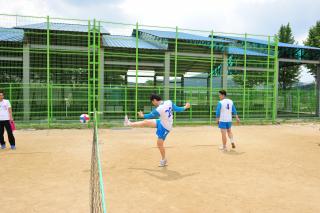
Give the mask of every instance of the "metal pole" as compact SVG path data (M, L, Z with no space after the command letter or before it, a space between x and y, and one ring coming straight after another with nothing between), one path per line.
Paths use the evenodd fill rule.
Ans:
M246 92L245 94L246 86L246 71L247 55L246 56L247 48L247 33L245 33L245 39L244 54L244 67L243 82L243 119L242 117L243 121L245 119L245 115L246 99Z
M52 102L53 96L53 84L50 84L50 120L52 123L53 111L53 100Z
M125 115L127 115L127 85L125 85Z
M50 102L51 104L50 98L51 100L50 93L50 45L49 47L50 43L50 20L48 15L47 17L47 32L46 30L47 38L47 46L46 50L47 56L47 123L49 128L50 126Z
M30 118L30 45L26 43L27 44L23 44L23 77L22 81L23 91L23 119L24 121L28 121Z
M138 58L139 50L139 39L138 35L139 31L137 30L139 30L138 21L136 24L136 80L135 84L136 82L135 89L135 120L137 120L138 106L138 76L139 62Z
M9 87L9 99L12 104L12 85L10 82Z
M174 102L176 105L177 101L177 93L176 95L177 91L175 90L177 90L176 86L177 72L177 61L178 57L177 59L178 45L178 26L176 26L176 30L175 43L175 63L174 78ZM174 121L175 123L176 114L175 112L174 115ZM170 86L170 83L169 84Z
M98 53L97 58L98 56L98 78L97 76L98 82L98 97L97 95L98 112L100 112L97 117L99 122L101 118L101 88L101 74L102 70L100 66L101 60L101 49L100 51L101 46L100 41L101 43L100 32L100 21L98 21L98 31L97 29L98 37L98 45L97 49Z
M298 87L297 89L297 105L298 103L297 108L298 118L300 118L300 91Z
M274 74L273 91L273 105L272 116L272 120L275 121L277 116L277 104L278 86L278 71L279 67L278 60L278 39L276 35L275 39L275 43L274 60Z
M210 108L209 112L210 114L209 119L209 123L212 124L212 118L213 98L212 96L213 90L212 86L213 87L212 83L213 79L212 73L214 64L213 65L214 61L214 56L213 51L214 53L213 44L213 29L211 32L211 53L210 57L211 55L210 66L210 85L209 83L210 87L209 94L210 95L209 99L210 103L209 102Z
M267 98L265 100L267 101L265 102L266 108L266 113L265 117L267 120L268 116L269 102L269 77L270 61L270 36L268 36L268 48L267 55L268 53L267 60Z
M192 120L192 89L190 89L189 94L189 100L190 106L189 113L190 111L189 115L189 119Z
M96 21L94 18L93 29L93 62L92 60L93 64L93 71L92 69L93 73L93 109L96 110L96 37L95 39L96 35Z
M88 113L89 115L92 110L91 109L91 76L90 72L91 62L90 64L91 60L91 43L90 39L91 35L91 31L90 20L88 20L88 39L87 37L88 41L88 65L87 69L88 79Z
M316 79L315 86L314 84L315 89L316 105L316 115L319 119L320 115L320 65L318 64L316 68L317 70Z
M320 117L320 66L318 63L317 67L316 82L315 87L316 91L315 96L316 94L316 116L319 117Z
M247 104L246 102L247 106L247 112L246 110L247 114L247 118L249 118L250 112L250 89L247 89Z

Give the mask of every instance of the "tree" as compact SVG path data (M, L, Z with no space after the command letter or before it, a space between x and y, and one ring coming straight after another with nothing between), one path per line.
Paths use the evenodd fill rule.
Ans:
M291 87L296 83L299 81L299 77L300 73L299 65L293 65L282 63L281 65L280 63L279 74L279 86L284 90ZM290 24L285 25L281 25L281 26L277 35L279 39L279 42L294 44L296 42L295 41Z
M308 36L306 41L304 43L305 45L310 46L316 47L320 47L320 21L317 21L315 26L312 26L309 30ZM315 77L316 77L317 68L316 65L307 65L307 69L308 68L310 73Z

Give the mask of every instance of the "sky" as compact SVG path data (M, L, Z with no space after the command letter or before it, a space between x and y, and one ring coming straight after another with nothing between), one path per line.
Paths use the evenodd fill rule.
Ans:
M63 17L70 18L91 19L95 18L101 20L136 24L137 21L139 24L188 28L194 29L211 30L222 32L245 33L272 35L276 34L282 24L290 23L292 28L295 39L301 44L307 37L309 28L314 25L320 18L319 7L320 9L320 0L212 0L161 0L159 1L147 0L51 0L0 0L0 13L5 14L13 14L43 16L49 15L53 17ZM312 79L304 69L302 79L304 81L311 81Z

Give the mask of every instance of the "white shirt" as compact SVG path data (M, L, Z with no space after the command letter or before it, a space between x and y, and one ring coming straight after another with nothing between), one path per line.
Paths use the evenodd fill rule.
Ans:
M172 129L173 123L173 105L172 101L168 100L166 101L165 101L156 108L156 110L159 114L160 120L163 127L169 131Z
M220 101L219 101L218 105L217 110L220 110L220 114L219 119L220 122L232 122L232 114L235 113L236 113L236 111L232 100L226 98ZM218 113L219 115L219 112Z
M0 120L2 121L6 120L10 120L9 109L10 107L11 109L11 105L9 101L10 100L2 99L4 100L0 102Z

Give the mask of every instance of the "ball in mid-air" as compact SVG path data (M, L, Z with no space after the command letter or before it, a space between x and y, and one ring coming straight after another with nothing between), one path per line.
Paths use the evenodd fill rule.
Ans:
M89 122L90 118L88 114L84 114L80 115L80 121L81 123L85 123Z

